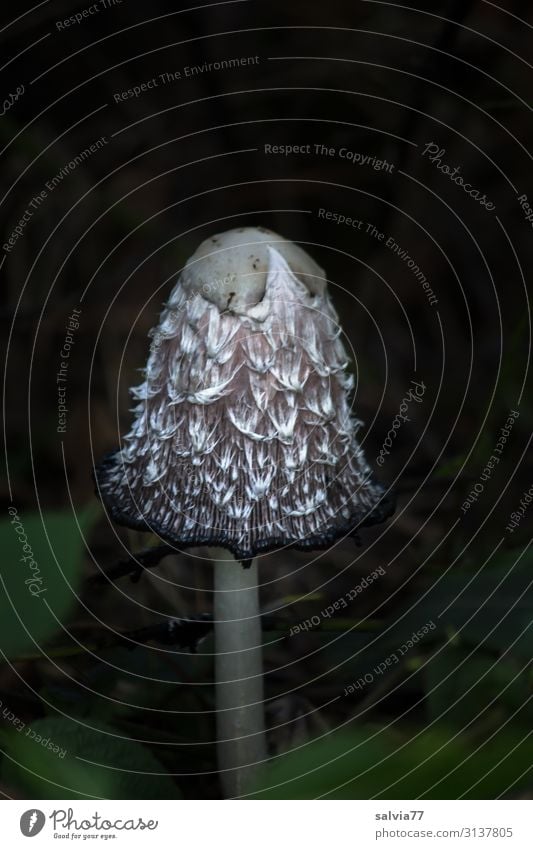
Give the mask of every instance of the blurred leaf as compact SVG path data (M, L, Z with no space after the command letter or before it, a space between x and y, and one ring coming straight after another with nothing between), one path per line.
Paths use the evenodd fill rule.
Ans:
M85 798L90 797L109 799L181 798L177 786L148 748L124 736L109 725L99 722L98 727L101 731L93 730L66 718L47 718L35 722L29 727L9 735L7 753L2 766L2 779L30 798L43 799Z
M533 606L533 547L503 552L497 560L477 569L450 571L433 585L408 617L411 623L433 619L444 634L458 632L459 642L471 645L483 645L485 650L502 651L511 648L511 655L529 660L533 655L533 631L531 613Z
M441 729L426 732L407 742L398 735L379 728L365 727L349 733L332 733L302 748L288 753L272 761L263 774L259 789L253 798L268 799L313 799L327 794L328 799L366 799L374 797L388 799L491 799L512 789L513 793L530 783L533 770L531 759L531 744L526 733L516 737L500 734L480 746L464 735L452 739L454 732Z
M520 673L520 665L506 657L496 659L492 656L477 652L470 657L466 651L447 645L431 659L424 669L427 685L429 715L431 719L439 719L452 727L463 728L472 721L486 722L488 712L498 712L499 716L503 707L507 715L524 706L530 697L527 673Z
M75 517L70 513L46 513L42 518L36 514L20 515L18 525L16 516L0 523L0 547L2 562L0 573L0 650L11 659L26 652L34 652L60 628L56 619L63 623L76 603L76 593L80 584L84 542L82 534L86 534L99 515L98 507L90 507Z

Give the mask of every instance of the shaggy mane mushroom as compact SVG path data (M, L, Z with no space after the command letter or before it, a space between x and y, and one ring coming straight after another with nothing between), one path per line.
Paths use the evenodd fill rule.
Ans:
M221 775L227 796L241 795L248 785L253 764L265 758L260 625L256 555L286 546L307 550L329 547L337 539L390 516L394 504L372 475L356 437L361 424L350 411L351 378L338 320L327 292L324 272L302 249L282 237L262 228L238 228L205 240L187 262L154 329L144 382L132 392L137 401L134 423L120 450L106 458L95 473L100 496L111 517L120 524L154 533L179 547L210 546L220 549L215 556L215 620L218 734ZM227 551L249 568L244 570L228 558Z

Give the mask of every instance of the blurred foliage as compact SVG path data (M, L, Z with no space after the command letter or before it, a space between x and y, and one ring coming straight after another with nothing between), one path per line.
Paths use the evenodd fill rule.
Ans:
M349 730L332 733L273 759L262 777L258 798L371 798L490 798L530 787L533 767L529 730L533 718L531 664L533 645L531 610L533 606L533 549L506 552L491 567L464 568L444 574L413 607L409 606L390 623L382 622L382 637L377 641L373 633L345 633L346 638L326 647L326 666L342 663L342 678L349 689L349 681L359 681L358 691L364 694L362 711L355 705L355 719L348 722ZM437 622L437 627L414 649L381 672L379 664L394 654L421 622ZM368 724L368 710L382 717L389 715L387 725ZM389 714L400 704L405 706L399 717Z
M365 726L346 733L334 733L273 760L263 776L260 787L252 798L269 799L363 799L374 798L397 799L492 799L511 788L515 791L528 785L532 772L530 734L524 730L521 735L502 732L477 744L464 735L457 735L443 728L435 728L410 737L372 726Z
M321 682L345 714L334 733L304 698L282 695L275 704L283 721L278 728L272 715L269 734L273 758L261 778L258 798L487 798L528 789L531 783L529 734L533 713L531 708L533 635L531 627L533 548L501 551L488 560L429 570L414 602L410 593L381 615L352 620L344 610L331 618L319 617L328 596L322 592L284 597L281 613L267 612L264 618L267 669L282 646L304 639L313 653L318 653ZM27 722L3 714L1 779L6 786L29 798L143 798L147 791L152 798L179 798L181 793L216 795L212 775L215 769L214 739L212 676L212 633L201 640L198 654L166 647L119 644L87 649L87 642L67 641L59 622L67 623L73 612L73 592L83 592L81 570L83 538L95 523L96 511L86 510L75 520L68 514L28 515L21 520L47 583L49 605L27 592L18 566L7 572L0 630L3 650L19 664L34 662L36 644L56 663L79 662L74 675L42 681L38 699L47 716ZM309 633L289 637L289 628L300 610L321 620ZM15 564L21 546L9 521L0 528L3 547ZM27 627L28 634L13 612L10 597ZM197 775L185 784L179 776L190 771ZM267 692L275 699L275 686L267 679Z
M180 798L176 786L149 749L121 735L109 725L99 723L91 728L66 718L48 718L34 723L30 728L7 735L7 752L3 763L2 778L6 784L34 799L91 798L118 799L143 799L147 797L147 781L150 788L150 798L167 799Z
M28 514L20 516L22 532L17 535L14 518L0 522L0 548L5 566L0 575L1 586L0 599L0 650L6 657L15 658L25 652L38 652L55 633L60 630L73 610L82 579L82 559L85 549L85 538L101 512L95 504L75 516L71 513Z

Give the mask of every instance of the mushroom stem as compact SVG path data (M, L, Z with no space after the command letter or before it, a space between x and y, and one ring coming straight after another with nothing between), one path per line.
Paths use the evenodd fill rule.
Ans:
M214 615L217 751L219 772L225 798L235 798L250 791L261 764L267 757L264 718L261 622L259 607L257 560L246 569L226 551L217 549L214 553Z

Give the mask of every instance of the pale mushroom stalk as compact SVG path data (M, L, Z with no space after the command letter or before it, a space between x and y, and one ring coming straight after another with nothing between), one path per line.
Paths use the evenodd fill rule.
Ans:
M217 743L217 756L221 783L226 799L244 795L254 787L258 772L267 755L264 721L262 643L258 590L258 563L255 559L246 569L235 563L227 550L214 548L214 594L215 676Z
M356 436L361 423L352 413L350 394L353 386L337 316L328 294L324 272L301 247L264 228L238 228L205 240L185 265L154 330L144 383L132 391L137 401L135 421L120 450L106 459L95 471L99 494L114 521L139 529L150 530L177 547L204 546L217 548L214 585L216 697L220 776L226 796L240 796L252 791L255 774L266 757L257 565L260 555L288 546L306 551L327 548L340 538L356 534L360 527L385 520L394 509L393 501L373 477Z

